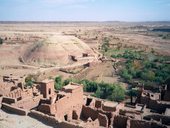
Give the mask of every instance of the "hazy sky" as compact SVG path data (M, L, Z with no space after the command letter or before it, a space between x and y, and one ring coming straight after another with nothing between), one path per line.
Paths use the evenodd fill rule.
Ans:
M0 21L55 21L170 21L170 0L0 0Z

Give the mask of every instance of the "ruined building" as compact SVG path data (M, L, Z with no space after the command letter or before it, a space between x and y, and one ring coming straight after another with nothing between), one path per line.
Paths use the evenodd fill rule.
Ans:
M32 87L28 87L24 86L24 82L20 79L15 78L11 76L4 76L0 83L0 105L1 109L13 112L14 113L22 115L30 116L39 120L48 125L59 128L97 128L101 127L112 128L167 128L170 124L170 118L169 114L170 107L169 103L161 102L160 97L161 93L153 93L149 91L143 91L140 97L139 102L134 106L128 106L123 103L112 102L103 100L86 95L83 94L83 86L75 83L70 83L62 88L60 91L54 89L54 80L45 80L41 82L35 82ZM161 113L154 114L151 112L147 112L153 110Z

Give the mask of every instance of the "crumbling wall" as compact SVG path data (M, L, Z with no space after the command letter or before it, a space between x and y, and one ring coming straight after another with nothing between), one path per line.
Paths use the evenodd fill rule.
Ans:
M70 123L71 122L62 121L62 122L54 117L48 115L34 110L31 110L30 113L28 113L29 116L38 120L46 124L55 128L83 128L83 127L76 124Z
M130 120L130 128L151 128L151 124L149 122L138 120Z
M102 110L105 111L112 112L116 111L116 107L113 107L102 105Z
M28 116L32 117L48 125L52 126L56 126L59 122L56 118L48 115L41 112L35 111L36 110L31 110L28 114Z
M143 96L141 96L140 99L140 103L142 104L146 104L147 108L149 105L149 99L150 101L149 97Z
M72 119L72 112L75 111L76 111L76 112L78 116L78 118L80 117L81 109L82 109L83 99L83 88L81 87L76 88L78 89L70 90L74 92L70 92L66 93L66 95L60 99L56 101L55 105L56 115L58 117L61 119L65 120L64 118L65 114L68 118L69 119L67 120Z
M49 104L40 104L42 105L38 106L38 111L42 112L46 114L51 114L51 110L50 112L51 108Z
M22 93L22 92L21 88L18 88L4 95L7 97L16 98L16 99L21 97Z
M86 128L99 128L99 124L100 126L99 121L97 118L95 121L91 121L91 120L86 122L85 124L86 125L82 127Z
M170 125L170 116L166 116L159 114L152 114L154 115L150 115L144 116L144 119L149 120L154 119L152 120L159 121L161 120L162 122L162 124L166 125Z
M112 120L113 114L110 112L106 112L102 110L97 110L98 113L102 113L100 114L106 115L106 116L108 120L108 126L112 124L113 123Z
M167 128L167 126L164 126L164 125L153 122L151 124L151 128Z
M107 127L108 125L108 120L106 115L99 113L98 116L98 118L100 126Z
M164 101L170 101L170 91L168 90L166 92L165 90L164 98L163 96Z
M162 124L169 125L170 125L170 115L168 116L164 116L160 119L162 120Z
M7 97L3 97L2 100L3 103L11 104L16 102L17 100L14 98Z
M165 104L167 103L164 104L160 102L160 104L158 101L154 100L150 100L149 103L148 107L151 109L156 110L159 114L160 112L160 114L165 112L166 108L170 108L170 104Z
M88 106L83 106L81 114L81 118L84 120L88 120L88 118L91 118L94 122L94 120L98 119L99 121L100 126L106 127L110 125L111 123L110 118L111 120L112 115L111 117L111 113L103 112L105 111L95 109Z
M29 110L38 106L40 101L41 98L42 100L43 96L44 95L38 95L40 96L32 97L28 97L13 104L11 104L17 107L22 108Z
M147 107L156 111L161 114L162 113L164 113L166 109L166 108L170 108L170 104L158 102L157 100L152 100L148 98L150 97L142 96L141 95L140 102L142 104L146 104Z
M0 109L2 105L2 101L3 97L1 95L0 100Z
M69 122L64 121L62 122L57 125L57 128L87 128L82 126Z
M95 107L100 109L102 105L102 101L98 100L96 100L95 103Z
M165 125L159 124L155 122L150 122L139 120L130 120L130 128L167 128Z
M2 103L2 109L6 110L13 113L20 115L27 115L28 111L20 108L18 108L14 106L4 103Z
M156 100L149 100L148 108L149 106L149 108L155 110L163 112L162 111L161 109L162 107L161 103L159 106Z
M126 128L127 124L128 117L118 115L114 117L113 126L113 127L120 128ZM137 128L139 127L134 127Z
M97 110L92 109L92 108L87 106L83 106L82 109L81 118L85 119L86 120L90 117L93 121L97 119L98 118L98 114Z
M41 93L42 95L43 93L43 97L48 99L52 96L54 95L54 81L52 80L45 80L42 82L37 83L40 84L39 89Z

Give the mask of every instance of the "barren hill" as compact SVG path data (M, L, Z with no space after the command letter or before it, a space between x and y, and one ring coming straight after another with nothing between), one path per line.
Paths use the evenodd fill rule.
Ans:
M82 41L77 38L73 36L68 36L62 35L58 34L60 35L55 35L51 36L45 40L43 41L34 43L34 45L32 45L27 49L25 53L22 57L23 61L28 64L35 65L47 66L60 65L66 65L72 62L71 58L69 57L72 56L81 57L83 53L92 54L94 54L92 50L89 47L89 46Z

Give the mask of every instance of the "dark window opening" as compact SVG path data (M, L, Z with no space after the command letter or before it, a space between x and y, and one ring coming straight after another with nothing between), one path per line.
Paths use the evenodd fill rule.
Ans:
M83 53L83 57L88 57L88 54L87 53Z
M73 110L72 115L72 119L77 120L78 118L78 116L75 110L74 112Z
M87 98L86 105L87 106L89 106L92 101L92 99L91 98Z
M49 89L49 96L51 93L51 89Z
M64 120L67 121L68 119L68 115L64 115Z

